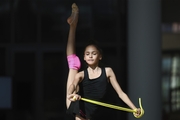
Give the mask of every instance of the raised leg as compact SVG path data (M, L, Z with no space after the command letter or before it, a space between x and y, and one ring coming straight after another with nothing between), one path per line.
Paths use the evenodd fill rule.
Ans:
M75 54L76 54L75 47L75 37L76 29L78 21L79 10L77 5L74 2L72 5L72 11L71 15L67 20L68 23L70 27L69 29L69 33L68 38L66 52L67 56L69 56ZM71 101L67 99L67 95L69 86L71 85L74 79L76 74L77 74L78 70L77 69L69 68L68 78L67 79L66 94L66 105L68 109L69 106Z
M73 54L75 54L76 50L75 52L75 37L76 29L78 21L79 11L78 7L74 2L72 5L72 11L71 15L67 20L67 21L70 26L67 45L66 53L67 51L67 56Z

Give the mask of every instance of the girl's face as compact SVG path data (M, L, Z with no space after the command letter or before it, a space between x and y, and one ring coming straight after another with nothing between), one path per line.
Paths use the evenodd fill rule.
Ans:
M100 59L101 61L102 57L100 53L97 48L93 45L90 45L86 47L84 54L84 59L88 65L98 65L99 61Z

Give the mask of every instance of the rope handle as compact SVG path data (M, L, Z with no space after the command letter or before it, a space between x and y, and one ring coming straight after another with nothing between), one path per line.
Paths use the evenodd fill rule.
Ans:
M141 110L141 114L137 116L136 115L137 109L133 110L129 108L122 107L110 104L101 102L99 101L97 101L85 98L81 98L82 101L83 99L83 101L98 105L110 108L123 111L129 112L133 113L134 117L137 118L141 118L144 114L144 109L142 107L141 98L139 98L139 106ZM77 98L73 98L74 100Z
M141 114L138 116L137 116L134 114L138 111L137 110L136 108L133 113L134 117L139 118L141 118L144 114L144 108L143 110L142 105L141 98L139 98L139 106L141 110Z

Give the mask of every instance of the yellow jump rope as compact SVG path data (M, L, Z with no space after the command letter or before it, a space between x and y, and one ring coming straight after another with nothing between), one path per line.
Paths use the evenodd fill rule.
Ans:
M98 105L110 108L118 110L120 110L133 113L133 114L135 118L141 118L144 114L144 109L142 107L141 98L139 98L139 104L141 111L140 115L138 116L135 115L135 114L137 111L137 109L133 110L129 108L122 107L110 104L97 101L85 98L81 98L82 101L83 99L83 101Z

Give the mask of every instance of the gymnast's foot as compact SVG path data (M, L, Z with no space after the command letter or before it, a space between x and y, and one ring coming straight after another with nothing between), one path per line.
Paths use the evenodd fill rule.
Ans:
M78 21L79 10L77 5L74 3L72 5L72 11L71 15L67 20L68 24L71 25L76 25Z

